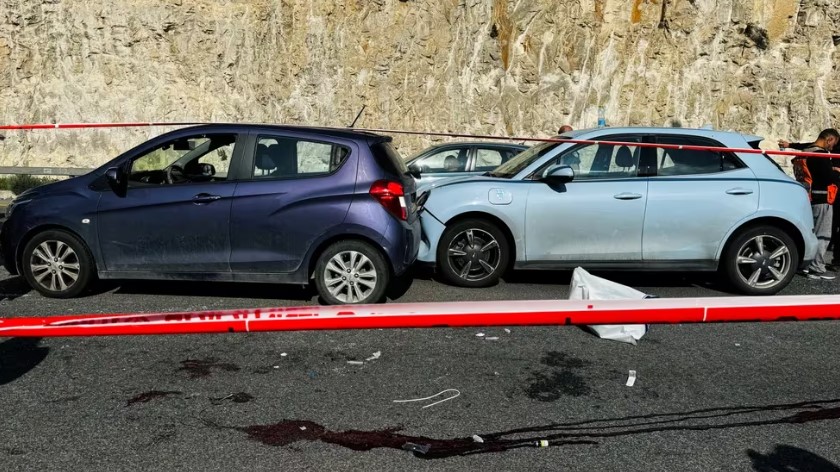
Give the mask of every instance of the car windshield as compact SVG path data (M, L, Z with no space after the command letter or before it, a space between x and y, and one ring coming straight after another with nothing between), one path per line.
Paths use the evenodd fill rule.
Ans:
M511 178L532 163L557 147L561 143L553 142L544 142L527 149L492 171L488 175L501 178Z

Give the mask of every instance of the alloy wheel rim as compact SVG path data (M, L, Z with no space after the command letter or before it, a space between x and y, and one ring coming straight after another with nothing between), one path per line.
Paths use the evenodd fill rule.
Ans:
M37 284L50 291L66 291L76 284L81 270L80 263L77 253L66 243L56 240L48 240L39 244L32 253L30 260L30 269Z
M447 250L448 263L454 272L463 280L474 282L483 280L491 276L498 269L501 259L501 248L497 240L488 232L480 229L472 228L457 234L452 240Z
M323 275L326 287L330 294L343 303L354 303L367 299L376 288L378 278L375 266L367 256L357 251L343 251L332 257L326 265Z
M782 240L770 235L758 235L745 242L739 250L736 262L738 275L749 287L765 289L774 287L783 281L790 272L792 265L791 255L788 247Z

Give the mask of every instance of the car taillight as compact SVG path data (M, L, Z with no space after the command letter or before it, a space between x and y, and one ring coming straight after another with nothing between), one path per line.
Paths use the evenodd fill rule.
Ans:
M407 220L407 209L405 197L404 188L402 184L398 182L384 180L380 180L373 183L370 189L370 195L375 199L390 213L397 218L403 220Z

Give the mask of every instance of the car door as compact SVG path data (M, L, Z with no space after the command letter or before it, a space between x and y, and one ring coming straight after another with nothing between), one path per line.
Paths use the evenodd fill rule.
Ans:
M735 225L751 214L757 211L759 202L759 186L754 173L733 154L716 152L678 149L657 149L657 175L650 179L647 210L644 225L643 256L646 261L698 261L713 262L724 238ZM693 145L723 147L719 142L700 137L673 135L660 135L655 139L662 144Z
M232 133L204 133L170 142L130 159L125 165L128 170L128 185L124 197L108 190L103 192L99 201L97 215L97 228L100 248L106 271L198 272L228 272L230 249L229 222L231 202L236 183L229 177L228 168L237 156L239 135ZM186 175L191 168L198 168L197 164L203 164L201 175ZM172 183L167 183L167 171L171 172ZM214 175L210 175L208 165L212 165Z
M311 244L345 219L355 192L358 149L352 141L324 142L293 134L280 134L276 132L254 134L255 147L246 154L251 169L249 178L240 182L236 188L231 213L231 268L234 273L289 273L298 268Z
M530 182L526 212L525 250L528 263L574 261L639 262L642 256L642 235L648 180L638 174L639 147L592 144L572 147L537 171L538 175L557 164L571 166L575 171L575 179L567 184L553 185L540 181ZM640 142L639 136L611 136L601 138L610 141Z

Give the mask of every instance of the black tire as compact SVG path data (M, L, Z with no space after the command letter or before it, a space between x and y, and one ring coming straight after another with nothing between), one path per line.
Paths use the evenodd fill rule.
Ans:
M503 231L494 224L483 219L467 219L448 226L444 232L438 244L437 253L438 268L443 278L448 282L457 286L473 288L489 287L497 284L502 275L507 271L510 255L510 245Z
M64 299L76 297L86 290L96 275L95 263L87 247L75 236L67 232L59 230L49 230L36 235L27 243L23 251L21 264L23 275L31 287L46 297Z
M777 293L788 285L795 275L800 262L798 249L793 238L784 231L774 226L757 226L740 231L729 243L722 257L720 264L721 271L736 292L749 295L771 295Z
M381 252L371 245L363 241L350 240L335 243L326 248L320 255L316 264L313 276L318 293L325 304L332 305L375 303L382 301L389 285L391 276L389 266ZM362 255L365 259L359 259L357 255ZM339 269L345 271L340 274ZM352 262L351 257L355 258Z

